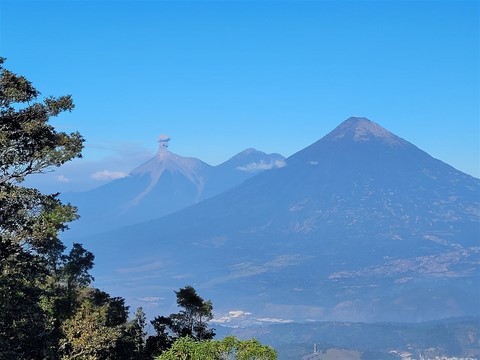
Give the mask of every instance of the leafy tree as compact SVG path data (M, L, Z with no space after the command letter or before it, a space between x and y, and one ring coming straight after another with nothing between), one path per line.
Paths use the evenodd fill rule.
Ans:
M43 300L44 309L49 312L52 317L63 320L69 317L74 313L77 302L78 293L81 288L89 285L93 278L88 272L93 266L94 255L90 252L84 249L81 244L74 243L69 253L65 255L59 255L52 259L52 265L45 289Z
M196 340L205 340L212 339L215 335L214 329L208 329L208 323L213 317L213 307L211 301L206 301L197 294L195 289L191 286L186 286L176 291L177 305L183 309L179 313L170 315L172 322L171 328L178 337L185 336L189 336Z
M125 300L120 297L110 297L108 294L95 289L96 292L104 294L104 303L97 303L97 306L108 306L106 311L105 324L108 328L115 328L119 330L120 334L116 341L115 347L110 352L111 359L122 360L137 360L144 359L144 349L145 335L144 331L146 319L142 309L136 311L135 317L132 321L128 322L128 313L129 307L125 305Z
M156 333L157 334L147 337L145 353L147 358L152 358L159 355L170 348L173 344L175 340L175 334L170 330L173 324L170 317L158 316L151 322Z
M93 278L88 272L93 266L94 255L90 252L84 249L81 244L74 243L72 248L69 254L62 257L63 265L60 270L61 279L64 283L68 293L71 293L76 288L89 285Z
M123 298L111 296L103 291L93 288L84 287L79 291L77 299L79 305L74 315L62 323L62 332L64 336L60 340L60 354L62 359L110 359L123 360L144 359L144 351L143 347L145 335L144 331L145 315L142 310L137 311L134 321L128 322L128 309Z
M35 102L40 94L25 77L14 74L3 67L4 58L0 58L0 201L1 206L0 219L2 239L21 245L30 252L47 258L50 253L61 253L64 248L57 236L59 231L66 229L65 223L75 219L76 215L73 207L61 204L56 195L43 195L38 190L25 188L18 186L27 175L46 172L53 166L59 166L76 157L80 157L84 139L77 133L68 134L56 131L48 122L51 117L56 116L65 111L71 111L74 106L70 95L57 98L49 97L40 102Z
M134 318L130 324L130 327L135 335L136 345L136 349L140 350L144 347L147 333L145 330L146 324L146 316L144 312L142 307L140 307L136 310Z
M40 305L43 289L52 270L58 262L65 247L58 238L59 233L67 228L66 223L76 219L75 208L61 203L56 194L44 195L37 190L20 186L26 176L47 171L52 167L59 166L76 157L80 157L84 139L77 133L58 132L48 123L49 119L63 112L72 110L74 106L70 96L50 97L38 101L40 94L25 77L16 75L3 67L5 59L0 57L0 271L0 358L30 359L41 358L41 354L46 352L46 341L50 329L47 325L45 312Z
M276 351L272 348L267 346L261 345L259 341L255 339L243 341L235 341L234 352L234 358L238 360L251 360L255 359L262 360L273 360L277 358Z
M125 300L120 297L112 297L107 293L98 289L94 288L83 288L79 294L77 301L81 303L88 301L92 302L92 304L98 307L108 305L106 315L106 322L107 326L115 326L125 324L128 318L128 313L129 307L125 305Z
M40 304L46 316L46 320L48 335L46 344L48 357L55 358L57 353L60 339L63 335L61 328L62 322L72 317L80 303L79 295L83 290L93 279L88 272L93 266L93 261L94 257L92 253L84 249L81 244L74 243L69 253L56 256L51 262L50 273L46 279L46 283L41 285L42 292Z
M140 360L149 359L146 355L145 349L146 337L147 333L145 332L146 316L141 307L136 310L136 311L133 319L125 324L122 328L122 335L117 344L115 353L116 359Z
M157 335L151 336L147 339L146 352L150 357L158 355L170 348L177 338L188 336L197 341L212 339L215 335L214 330L208 327L208 323L213 317L213 309L211 301L206 301L198 295L195 289L191 286L186 286L175 292L177 299L177 305L182 309L177 313L171 314L167 317L163 316L158 316L151 322Z
M101 306L95 306L91 301L86 301L81 306L74 316L63 323L62 329L65 336L61 339L60 348L63 354L62 359L72 359L99 360L116 359L114 355L118 340L121 338L122 332L119 326L115 327L107 326L108 310L108 304Z
M6 241L0 240L1 271L0 276L0 359L33 359L42 357L46 335L45 317L39 305L40 291L35 285L35 277L41 270L30 254L20 251L16 245Z
M276 351L271 347L263 345L255 339L247 340L243 341L239 340L234 337L227 337L222 340L218 340L196 341L189 337L184 337L178 339L169 350L162 354L157 360L203 360L207 359L214 360L276 360L277 356Z

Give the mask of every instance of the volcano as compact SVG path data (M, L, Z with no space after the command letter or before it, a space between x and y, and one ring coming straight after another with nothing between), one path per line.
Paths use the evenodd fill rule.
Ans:
M479 315L480 309L479 269L480 259L480 180L463 173L429 155L412 144L365 118L354 117L347 120L317 142L286 159L284 166L263 172L218 195L170 215L88 239L86 246L93 249L98 261L97 281L112 292L125 295L132 305L155 308L159 312L168 305L159 300L145 305L150 299L168 298L174 289L190 283L213 301L217 310L238 319L240 313L266 321L307 321L311 320L352 321L418 321L457 316Z
M157 218L174 212L199 202L237 185L249 178L267 169L283 166L284 157L278 154L269 154L253 149L248 149L238 154L229 160L217 166L212 166L196 158L180 156L168 150L168 145L171 138L166 135L161 135L158 140L159 146L157 154L145 163L132 170L127 177L112 181L98 188L86 192L76 193L69 193L62 195L62 199L75 205L78 209L80 220L72 224L72 229L66 236L77 236L94 233L103 232L128 225Z

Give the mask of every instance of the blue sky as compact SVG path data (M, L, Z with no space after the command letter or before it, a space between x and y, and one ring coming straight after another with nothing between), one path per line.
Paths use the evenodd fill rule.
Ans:
M90 1L46 1L0 0L0 54L7 58L6 68L26 76L45 95L73 94L76 110L52 121L60 131L81 131L87 141L83 159L33 181L47 191L65 191L91 188L118 174L127 172L154 154L158 135L165 133L171 135L170 150L184 156L193 156L215 166L248 147L289 156L318 140L350 116L365 116L438 158L469 174L480 177L480 67L479 2L447 1Z

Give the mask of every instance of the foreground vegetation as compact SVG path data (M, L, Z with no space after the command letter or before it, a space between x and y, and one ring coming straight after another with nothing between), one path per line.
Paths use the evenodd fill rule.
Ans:
M146 319L141 307L137 310L133 319L129 320L129 308L122 297L111 297L108 293L90 286L93 279L89 272L94 264L94 255L77 242L69 249L59 240L59 234L67 228L67 223L77 218L75 206L62 204L57 194L46 195L37 190L20 186L26 176L47 171L81 155L84 140L79 133L57 132L49 123L49 119L74 108L71 96L51 97L39 100L40 94L25 77L16 75L3 67L5 59L0 58L0 359L151 359L159 356L163 359L276 359L276 351L255 341L239 341L234 338L227 338L222 341L214 341L215 331L209 328L208 321L212 319L212 303L201 298L192 287L187 286L175 292L180 312L166 316L160 316L151 321L156 333L148 336L145 331Z

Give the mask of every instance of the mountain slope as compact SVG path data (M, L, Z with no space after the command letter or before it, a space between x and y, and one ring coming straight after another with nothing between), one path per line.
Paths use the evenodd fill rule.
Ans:
M322 139L287 159L286 166L262 173L246 181L241 185L196 205L157 220L133 226L89 240L101 265L97 267L100 280L113 291L126 291L130 301L140 305L144 299L169 296L166 288L172 289L190 282L212 298L220 311L243 310L272 321L316 319L321 320L376 321L391 320L414 321L478 314L479 293L480 181L458 171L365 118L350 118Z
M69 193L62 195L63 200L70 202L78 207L81 219L72 225L72 230L67 236L76 236L87 233L102 232L127 225L149 220L169 214L208 198L236 185L268 168L280 167L284 158L277 154L268 154L252 149L248 149L222 164L215 166L211 166L196 158L184 157L173 153L168 150L169 137L163 135L160 139L159 151L153 158L133 170L126 178L118 179L93 190L81 193Z

